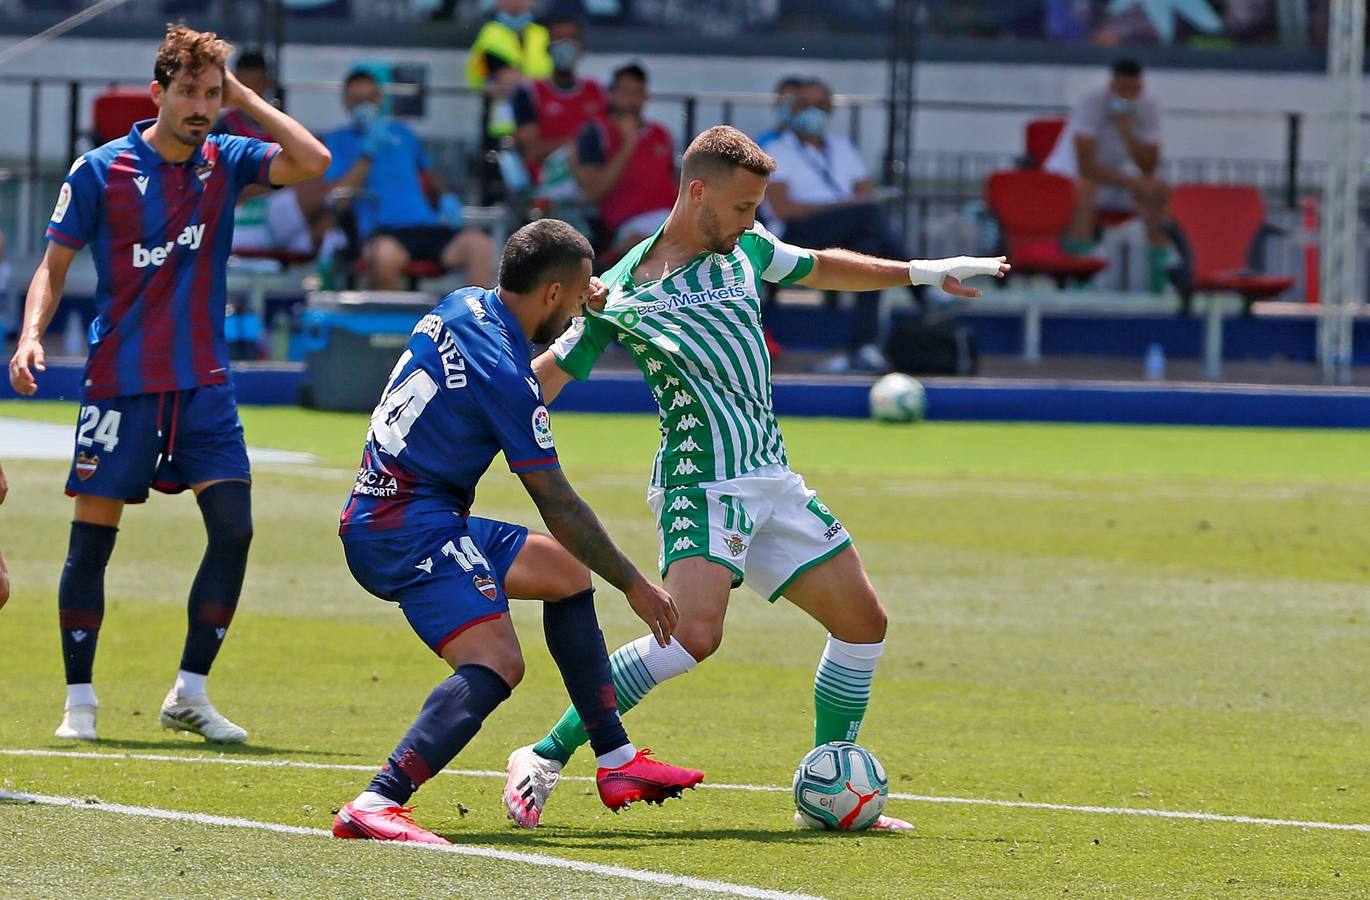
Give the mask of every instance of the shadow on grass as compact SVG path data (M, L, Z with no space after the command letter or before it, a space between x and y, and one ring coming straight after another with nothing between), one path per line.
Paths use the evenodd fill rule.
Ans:
M129 751L151 751L164 750L197 751L247 758L275 756L341 758L358 759L365 755L341 751L309 750L292 747L280 747L255 743L243 744L221 744L211 743L198 738L181 738L168 737L154 740L122 739L103 739L96 741L73 741L51 742L40 748L46 750L80 751L97 753L110 750Z
M443 836L456 844L467 845L518 846L525 849L601 850L630 851L637 848L646 849L672 843L681 844L710 841L732 840L769 844L816 845L825 841L851 839L858 835L804 830L796 828L726 828L692 829L684 825L678 830L636 830L599 827L582 831L565 828L548 828L544 826L532 832L511 830L475 832L443 832ZM897 839L901 836L885 832L864 832L859 836L878 840ZM625 857L619 864L633 866L631 858Z

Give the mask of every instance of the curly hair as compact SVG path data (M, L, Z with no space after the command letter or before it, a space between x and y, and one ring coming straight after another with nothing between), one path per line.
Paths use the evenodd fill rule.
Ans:
M723 124L709 128L697 136L686 149L682 161L682 179L686 182L696 179L708 180L713 177L730 173L738 167L760 176L769 177L776 168L775 160L766 153L750 138L738 129Z
M214 32L197 32L185 25L168 24L164 40L158 49L154 66L154 79L165 88L182 70L194 77L203 69L210 66L224 70L233 49L231 44L221 39Z

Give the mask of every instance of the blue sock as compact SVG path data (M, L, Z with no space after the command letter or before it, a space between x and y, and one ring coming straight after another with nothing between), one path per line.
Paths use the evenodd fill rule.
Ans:
M601 756L630 743L618 713L615 689L608 656L596 615L593 588L564 599L544 604L544 629L547 646L560 671L573 705L583 723L595 754Z
M104 579L106 566L113 549L118 529L114 527L77 521L73 521L70 534L69 553L64 565L58 592L59 622L67 684L88 684L92 682L93 662L104 609Z
M225 481L206 488L197 497L208 537L206 550L190 591L188 607L188 628L180 668L187 672L206 676L221 646L238 604L252 535L250 485L240 481Z
M385 767L372 780L366 790L377 792L402 806L422 784L446 766L477 733L486 717L511 694L511 688L497 673L485 666L469 664L462 666L430 693L417 719L392 753Z

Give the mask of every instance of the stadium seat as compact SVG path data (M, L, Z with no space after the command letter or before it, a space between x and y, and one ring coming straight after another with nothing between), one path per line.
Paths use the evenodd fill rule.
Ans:
M1053 150L1067 124L1065 118L1046 118L1030 120L1025 129L1025 159L1029 167L1041 168Z
M1263 202L1258 191L1250 186L1183 184L1175 187L1171 196L1171 210L1176 241L1182 260L1178 281L1185 313L1189 311L1195 293L1227 292L1241 295L1249 315L1254 301L1277 296L1293 286L1295 278L1265 274L1250 263L1264 236L1274 230L1266 222Z
M1008 255L1015 274L1051 276L1061 288L1071 281L1084 281L1106 268L1108 261L1098 257L1069 254L1061 246L1061 238L1071 219L1075 196L1073 184L1068 178L1039 170L1026 169L997 172L990 176L986 192L987 203L999 222Z
M159 110L146 89L131 90L112 87L95 99L93 107L93 126L97 144L103 144L127 134L135 122L150 118L156 118Z

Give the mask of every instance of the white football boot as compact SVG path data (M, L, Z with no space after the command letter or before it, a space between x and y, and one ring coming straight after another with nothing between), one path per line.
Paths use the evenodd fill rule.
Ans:
M201 735L208 741L214 743L243 743L248 737L247 731L230 721L217 711L205 695L178 697L173 689L167 696L161 708L160 724L165 728L189 732Z
M525 746L511 752L506 769L507 777L503 798L509 818L519 827L530 829L537 827L547 798L558 782L563 766L560 762L544 758L533 752L532 746Z
M65 739L93 741L98 739L96 728L96 718L99 707L92 705L78 705L67 708L64 712L63 720L55 732L56 737Z

